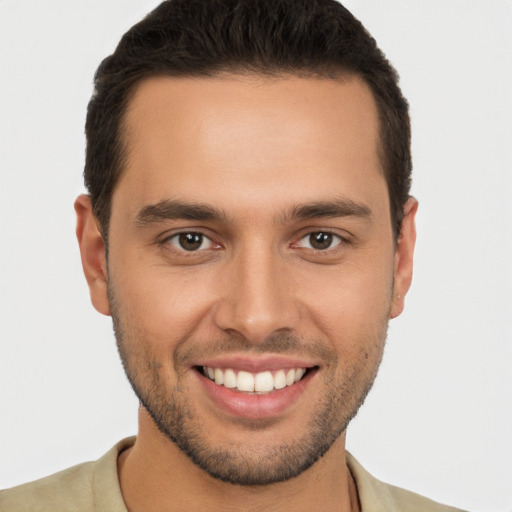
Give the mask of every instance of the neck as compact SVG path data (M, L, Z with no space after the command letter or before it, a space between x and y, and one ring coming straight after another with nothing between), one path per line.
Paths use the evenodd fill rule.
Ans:
M139 434L134 446L121 454L118 461L119 479L124 500L130 512L168 510L193 512L207 510L214 512L244 511L251 512L272 510L276 511L298 511L323 510L350 512L359 510L359 506L355 484L346 464L344 434L335 442L324 456L311 467L296 477L284 482L262 486L244 486L227 483L212 477L196 465L159 431L142 407L139 417Z

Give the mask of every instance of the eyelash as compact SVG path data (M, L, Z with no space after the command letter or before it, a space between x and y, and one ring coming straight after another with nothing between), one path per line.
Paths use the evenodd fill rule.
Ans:
M199 231L189 230L191 231L182 231L167 237L160 242L161 245L172 245L173 249L185 255L197 255L209 250L214 250L222 248L221 244L215 242L207 235ZM313 251L317 254L331 254L340 246L347 245L351 243L349 239L329 230L318 229L313 231L309 231L301 236L297 241L291 244L291 248L303 249ZM322 250L311 246L311 237L314 235L327 235L332 237L332 244ZM188 250L180 243L180 237L191 236L201 237L201 242L200 246L194 249ZM299 244L304 240L309 240L309 248ZM209 247L201 247L209 240Z
M294 243L293 246L306 249L315 251L315 253L330 253L335 250L339 246L348 242L347 240L338 234L328 230L319 230L317 231L312 231L305 234L299 238L298 242ZM318 235L327 236L331 237L331 242L332 242L329 246L322 249L316 248L311 246L311 239L314 235ZM307 240L309 244L309 247L305 247L300 245L303 240Z
M210 237L198 231L183 231L174 234L165 238L161 243L163 245L172 245L174 249L178 251L183 253L192 255L195 253L199 253L208 250L219 248L221 247L220 244L215 243ZM201 237L201 242L200 247L194 250L188 250L183 247L180 242L180 237L184 236L192 236ZM213 247L201 248L208 240ZM175 239L176 244L172 243Z

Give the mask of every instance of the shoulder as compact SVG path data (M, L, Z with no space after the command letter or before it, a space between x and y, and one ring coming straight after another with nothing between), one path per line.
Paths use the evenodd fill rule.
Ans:
M57 510L94 510L91 506L94 468L95 462L88 462L65 470L44 478L9 489L0 491L0 510L7 512L16 512L24 510L36 511Z
M415 493L385 483L375 478L362 467L354 457L347 453L347 462L356 482L361 503L362 512L464 512L459 509L438 503Z
M117 473L117 455L134 442L133 438L128 438L116 444L113 448L97 461L80 464L44 478L8 489L0 491L0 511L5 512L58 512L62 511L71 512L87 510L92 511L126 512L119 485Z

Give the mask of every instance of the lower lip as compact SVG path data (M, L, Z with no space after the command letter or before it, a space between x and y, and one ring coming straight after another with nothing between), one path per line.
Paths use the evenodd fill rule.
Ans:
M267 394L253 394L237 392L224 386L215 384L215 382L206 377L199 371L195 372L210 397L215 403L219 407L229 414L237 417L251 419L268 419L276 416L286 411L298 402L301 395L305 392L306 388L316 372L316 370L311 370L298 382L292 385L279 390L275 390Z

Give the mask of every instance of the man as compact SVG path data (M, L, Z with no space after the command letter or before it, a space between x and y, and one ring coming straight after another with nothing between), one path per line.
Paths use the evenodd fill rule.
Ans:
M165 2L124 36L114 54L101 63L88 112L85 180L89 195L76 199L77 234L92 303L100 313L112 316L117 343L126 373L140 402L138 439L123 440L101 459L2 493L1 510L180 510L323 510L327 511L456 510L374 480L345 450L345 431L371 388L381 360L389 319L400 315L411 280L417 203L409 194L411 165L408 106L399 89L395 72L365 30L342 6L332 1L262 0L178 0Z

